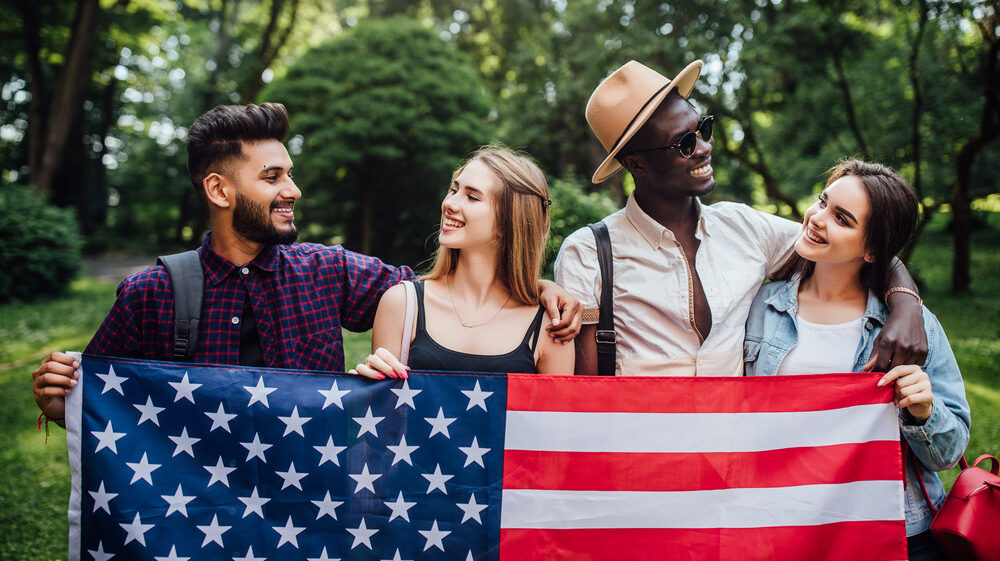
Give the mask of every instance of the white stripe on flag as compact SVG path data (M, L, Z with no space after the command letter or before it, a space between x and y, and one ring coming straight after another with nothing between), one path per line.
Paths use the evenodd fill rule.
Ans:
M853 521L898 520L902 518L900 498L902 485L901 481L860 481L841 484L826 484L771 488L753 488L666 492L521 490L504 490L502 496L501 528L541 529L679 528L744 528L806 526Z
M893 441L899 438L893 404L871 404L819 411L751 413L623 413L507 411L505 449L577 452L647 452L660 453L715 452L747 452L800 447L811 447L886 440Z

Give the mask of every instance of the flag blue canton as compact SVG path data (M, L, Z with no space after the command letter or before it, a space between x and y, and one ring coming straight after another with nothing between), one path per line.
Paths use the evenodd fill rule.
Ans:
M380 560L459 559L496 559L499 539L506 376L450 374L412 376L408 379L374 382L347 375L322 375L272 369L214 367L83 357L80 398L80 457L78 549L71 538L71 558L83 559L235 559L376 559Z

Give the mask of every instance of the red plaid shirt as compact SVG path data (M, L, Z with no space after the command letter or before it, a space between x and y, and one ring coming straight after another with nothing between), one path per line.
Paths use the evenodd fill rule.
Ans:
M392 267L375 258L348 251L339 246L329 247L310 243L270 246L245 267L235 265L212 251L208 235L199 251L205 275L205 283L195 363L238 364L240 325L244 302L249 293L266 366L282 368L333 371L345 370L341 327L354 331L365 331L371 328L379 299L386 290L400 281L413 278L413 271L406 267ZM162 265L158 265L128 277L119 286L116 301L86 349L88 354L161 360L171 360L173 349L174 316L173 293L168 274Z

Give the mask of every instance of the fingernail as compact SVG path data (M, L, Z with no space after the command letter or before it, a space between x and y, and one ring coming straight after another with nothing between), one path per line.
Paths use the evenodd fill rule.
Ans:
M70 385L75 386L77 384L77 380L74 379L70 381Z
M886 382L884 378L882 380L881 378L877 384L878 387L884 386Z
M380 373L378 376L378 379L381 380L385 379L386 377L385 375Z
M402 372L404 373L401 373L401 377L405 380L406 379L408 379L408 374L406 372Z

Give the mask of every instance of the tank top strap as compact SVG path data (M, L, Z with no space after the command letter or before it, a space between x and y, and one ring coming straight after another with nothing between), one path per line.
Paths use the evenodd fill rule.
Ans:
M415 291L417 307L417 333L426 333L425 320L424 297L424 280L419 281L413 281L413 284Z
M526 345L531 352L534 353L540 333L543 316L545 309L540 306L537 313L528 330L522 343L522 346Z

